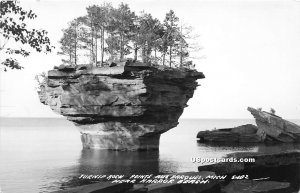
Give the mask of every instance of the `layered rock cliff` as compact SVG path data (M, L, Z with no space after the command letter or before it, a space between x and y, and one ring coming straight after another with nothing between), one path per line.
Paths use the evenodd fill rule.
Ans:
M217 129L209 131L202 131L198 132L197 136L200 142L219 142L250 143L271 142L294 143L300 143L300 126L296 124L282 118L274 114L250 107L248 107L248 111L254 116L257 126L249 124L231 128Z
M163 66L156 67L132 63L121 66L94 68L88 68L85 66L75 68L68 66L63 66L49 71L45 82L38 93L42 103L50 106L52 110L62 115L79 127L82 137L83 146L87 148L97 148L123 150L154 149L158 149L160 134L161 134L176 126L179 118L198 85L196 80L204 77L203 73L187 69L176 69Z
M300 126L296 124L282 118L274 114L259 110L254 108L248 107L248 111L253 115L256 121L257 127L258 125L258 130L257 134L262 138L264 139L268 137L276 141L284 142L285 143L296 142L300 142Z

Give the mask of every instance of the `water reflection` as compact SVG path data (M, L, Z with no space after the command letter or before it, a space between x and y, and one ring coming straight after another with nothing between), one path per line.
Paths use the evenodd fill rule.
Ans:
M257 152L266 153L276 153L285 152L289 150L300 150L300 144L285 144L282 143L278 144L262 144L258 146L258 148Z
M160 151L140 152L117 152L113 151L81 149L82 146L79 133L73 125L64 120L60 122L60 120L47 119L43 120L37 119L23 120L14 119L10 123L3 126L4 122L0 119L0 179L2 191L18 193L27 192L50 192L65 188L86 184L91 182L83 182L78 180L79 174L151 174L196 171L198 170L199 163L192 163L190 158L193 156L208 158L223 157L230 153L241 151L248 152L261 152L284 151L291 149L300 149L299 145L291 144L265 145L250 144L220 145L197 143L196 136L199 131L216 127L221 128L236 126L252 122L245 120L180 120L180 124L175 128L165 133L161 136L160 147ZM16 122L18 126L14 126Z
M79 164L78 173L81 174L122 174L126 175L137 174L157 174L159 171L159 151L128 152L113 151L105 150L101 150L83 149L81 152L81 156L79 160Z
M204 143L197 141L197 145L199 149L206 149L210 151L219 151L219 152L228 150L232 151L237 152L241 151L242 152L246 151L247 152L272 153L276 153L285 152L289 150L299 150L300 148L300 144L287 144L281 143L273 144L245 143Z
M189 168L185 165L192 163L184 163L179 161L181 164L175 162L171 159L165 156L166 152L161 151L127 152L104 150L82 149L77 165L71 168L65 168L64 172L74 174L68 180L64 179L60 179L59 181L51 185L58 187L61 189L73 187L96 182L101 180L83 180L78 178L81 174L94 175L123 175L142 174L140 175L151 174L167 173L180 172L180 168ZM203 151L207 151L206 156L209 157L215 156L216 157L223 157L232 152L283 152L289 150L300 148L300 144L275 144L269 145L263 144L257 145L259 144L209 144L197 143L198 152ZM199 164L193 165L197 168ZM287 174L284 178L288 179ZM213 154L209 153L213 151ZM184 171L190 171L185 169ZM49 183L48 185L48 191L49 189Z
M197 146L200 148L206 148L211 150L213 148L214 151L230 150L237 151L256 151L258 145L254 143L247 143L243 144L235 143L221 143L223 142L215 143L203 143L199 141L197 141Z
M88 179L90 180L79 179L80 174L93 175L126 175L126 176L134 174L159 174L159 151L128 152L114 151L108 150L104 150L82 149L81 154L78 160L78 164L74 167L70 168L65 168L64 172L68 173L71 169L73 175L68 178L69 179L63 178L59 179L53 186L57 186L61 189L69 188L96 182L97 181L101 181L104 179L96 179L98 180ZM65 174L61 176L67 176Z

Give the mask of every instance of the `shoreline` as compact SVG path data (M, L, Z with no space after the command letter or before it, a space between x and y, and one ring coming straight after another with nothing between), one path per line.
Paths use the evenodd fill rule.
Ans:
M167 193L171 192L186 193L194 192L203 193L219 193L223 192L228 193L243 193L246 186L248 192L277 192L294 193L300 189L300 182L299 184L300 175L296 173L300 166L300 150L291 150L287 152L267 153L246 153L248 152L230 154L227 156L233 156L244 157L250 155L256 157L256 163L247 164L243 164L237 167L232 163L220 163L203 166L199 166L199 172L187 172L158 175L154 176L154 180L149 175L137 182L131 177L124 178L111 181L101 182L91 184L53 192L54 193L86 193L105 192L116 193L120 192L133 193L163 192ZM288 179L288 181L281 181L284 179ZM272 161L273 165L268 166ZM290 160L286 160L287 156Z

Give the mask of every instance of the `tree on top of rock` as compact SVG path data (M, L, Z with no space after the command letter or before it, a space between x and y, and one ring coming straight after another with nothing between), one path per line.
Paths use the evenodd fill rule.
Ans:
M190 52L196 49L191 49L191 44L188 40L192 39L188 28L179 25L179 19L171 9L167 14L162 23L150 14L143 12L137 15L131 10L127 4L121 3L117 8L105 3L101 5L95 5L87 7L87 15L80 17L82 25L83 36L78 44L75 43L71 36L64 35L64 37L70 37L69 41L65 40L69 47L75 45L83 45L79 51L83 52L84 50L89 53L82 54L83 57L88 55L90 64L97 66L98 62L102 66L105 64L104 59L109 62L112 61L122 61L127 56L132 56L135 62L139 57L145 63L152 65L156 65L160 63L165 66L168 61L168 66L173 67L185 67L189 68L193 67L190 57ZM72 53L67 50L66 54Z
M134 29L134 25L135 13L131 11L128 5L123 3L121 3L118 8L114 11L111 13L112 19L110 22L110 33L114 35L114 39L115 37L119 43L118 49L119 48L118 52L120 53L120 60L124 59L124 56L129 54L131 48L129 44L131 33Z
M168 50L163 50L167 52L168 52L169 58L169 66L171 67L173 62L172 60L178 50L179 46L180 38L181 38L180 36L178 24L179 19L178 18L175 14L173 10L170 10L166 15L164 22L165 31L164 38L165 44L168 48Z
M137 54L138 50L142 49L142 60L145 64L146 63L150 62L151 58L151 54L153 50L155 53L154 59L156 62L157 58L156 53L158 48L159 40L161 37L163 33L163 27L161 23L160 23L158 19L153 18L151 14L143 13L142 14L142 15L136 18L136 31L133 36L134 46L134 59L137 60Z
M79 50L83 48L82 41L83 38L86 33L84 29L83 29L81 25L82 20L81 18L77 18L72 21L69 24L68 28L64 29L63 30L63 36L60 41L61 47L60 46L61 51L58 54L67 56L67 59L62 59L63 63L73 65L77 65L78 63Z
M95 10L95 15L94 13L95 19L95 24L97 32L96 32L97 34L99 29L100 33L100 48L101 62L101 66L103 66L104 59L105 43L105 33L107 33L109 28L111 15L111 11L113 8L110 3L105 3L100 6L94 6L90 8ZM97 47L96 49L96 62L97 60ZM88 12L89 12L89 8L87 8ZM96 42L97 44L97 40L96 38Z

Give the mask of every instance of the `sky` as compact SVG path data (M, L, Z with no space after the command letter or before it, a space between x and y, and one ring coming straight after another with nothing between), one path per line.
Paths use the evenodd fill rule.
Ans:
M268 112L271 107L275 109L277 114L288 119L300 119L300 0L294 0L205 0L125 0L121 1L112 0L113 5L117 5L121 2L128 3L131 9L137 13L143 10L151 14L162 21L166 13L172 8L182 23L194 26L194 32L199 35L198 42L202 48L197 54L200 58L194 60L197 70L203 72L207 78L197 81L201 85L196 90L192 99L188 102L188 106L184 111L182 118L222 118L226 119L245 118L252 118L251 114L246 110L248 106L255 107L261 107ZM51 54L32 53L28 58L19 58L25 69L17 71L0 72L0 117L62 117L52 112L49 107L40 103L36 90L37 85L34 79L35 75L49 70L61 64L61 56L56 54L59 49L58 42L62 36L62 29L66 27L68 22L76 17L85 15L85 8L90 5L104 3L100 0L94 1L84 0L80 1L56 0L21 0L20 5L25 9L31 9L39 16L29 23L30 27L46 29L53 45L57 48Z

